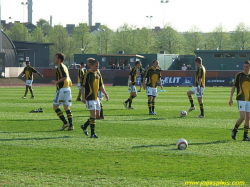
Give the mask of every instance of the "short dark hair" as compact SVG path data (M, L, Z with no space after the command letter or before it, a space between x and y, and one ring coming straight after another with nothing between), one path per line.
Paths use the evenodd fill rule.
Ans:
M59 60L60 58L61 62L64 62L65 56L64 54L59 52L60 53L56 53L56 54L58 57Z
M85 65L84 62L81 62L80 65Z
M93 60L89 60L89 62L92 66L93 65L97 63L100 63L98 61L94 59L95 60L91 59Z
M201 57L197 57L197 59L196 57L194 61L200 64L202 64L202 58Z
M26 64L29 64L30 62L31 61L26 61Z
M156 58L155 60L154 58L153 63L158 60Z
M249 66L250 62L248 59L247 62L246 60L244 64L248 64Z
M142 63L140 61L136 61L135 63L135 67L136 65Z

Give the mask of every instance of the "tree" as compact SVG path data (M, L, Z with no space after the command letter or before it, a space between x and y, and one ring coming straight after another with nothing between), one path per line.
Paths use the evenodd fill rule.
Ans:
M200 29L196 26L193 26L185 35L184 33L185 43L185 54L192 54L192 55L194 54L194 50L201 49L203 48L204 44L204 38L203 34Z
M14 24L10 29L6 31L6 33L12 40L23 41L28 41L30 36L30 35L27 28L22 24L20 23L14 23Z
M246 50L250 48L250 28L245 25L246 24L241 22L238 26L237 24L235 31L232 33L231 37L233 44L233 48L237 50Z
M69 37L68 33L65 28L61 25L56 25L50 33L48 37L48 40L49 42L54 44L54 45L50 47L51 62L52 61L54 61L54 56L57 52L61 52L65 54L67 54L70 47L69 44Z
M91 44L93 37L91 35L90 31L90 27L85 23L81 23L76 27L74 29L73 38L76 43L77 49L75 49L83 52L81 53L86 53L90 52L91 46L90 42Z
M49 21L44 20L46 19L39 19L37 22L37 27L41 27L43 31L44 35L49 35L50 31L52 31L52 27L49 22Z
M224 27L221 24L215 28L213 32L207 34L206 45L206 49L211 50L216 50L214 49L222 50L226 50L232 48L230 47L231 43L230 34L226 31Z
M99 43L99 49L98 47L99 51L101 49L102 54L107 54L111 52L111 46L112 46L111 42L114 35L112 30L108 28L109 27L103 25L103 26L100 27L98 32L96 36L97 36L97 41L95 42Z
M31 41L36 42L45 42L45 39L43 31L41 27L38 27L34 29L31 34Z
M165 51L169 54L178 54L182 53L182 47L181 47L183 43L183 36L178 32L170 26L166 25L159 33L157 36L157 45L159 50L160 48L160 51Z
M118 28L115 33L114 36L112 44L112 52L115 53L118 51L123 51L127 54L132 54L137 52L136 45L137 47L138 41L138 40L136 36L136 26L129 26L128 24L124 24L124 25Z

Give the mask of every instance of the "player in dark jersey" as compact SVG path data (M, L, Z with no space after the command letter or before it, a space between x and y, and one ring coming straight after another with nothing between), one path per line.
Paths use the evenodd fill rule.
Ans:
M158 60L153 60L153 66L150 68L148 68L143 79L143 86L145 90L146 88L146 94L148 97L148 101L149 115L156 115L155 110L155 99L158 94L157 93L157 83L159 82L162 90L162 88L163 88L161 80L161 69L159 68L159 64ZM145 80L147 79L146 86L145 84Z
M84 75L87 71L85 67L85 64L83 62L80 64L80 68L77 73L78 83L78 89L79 91L76 101L81 101L81 84L82 80L84 77Z
M98 138L98 137L95 133L95 120L100 118L100 114L101 106L100 101L98 97L98 94L99 88L105 96L107 101L109 100L108 94L105 90L102 78L102 77L99 70L98 72L99 66L99 62L94 59L88 59L88 65L91 69L86 73L82 82L82 86L81 90L82 96L82 102L86 104L87 110L91 111L90 112L90 117L85 124L81 125L81 127L85 134L88 135L87 127L90 125L91 129L91 138Z
M205 87L205 76L206 72L205 68L202 64L202 59L199 57L198 56L195 60L195 63L197 67L196 75L195 80L195 87L194 87L190 90L187 93L191 106L189 110L190 113L193 110L195 110L194 102L193 101L192 94L195 94L198 100L200 107L201 114L196 118L203 118L205 117L204 112L203 98L203 94Z
M245 120L244 131L243 141L250 141L250 138L248 137L249 127L250 104L250 62L249 60L244 63L243 69L244 67L244 71L237 73L235 77L234 84L231 90L230 100L229 101L229 105L232 106L233 104L233 97L235 90L236 89L237 89L237 93L236 98L240 115L240 117L236 122L234 129L232 131L232 137L235 141L236 140L236 136L238 131L238 129L242 122Z
M63 63L65 58L63 53L57 53L55 56L55 62L57 65L56 78L58 79L50 81L52 84L56 84L57 91L56 92L53 102L53 108L57 114L58 117L63 121L63 125L61 129L62 130L63 130L68 127L68 130L72 130L74 129L73 122L73 116L70 107L72 105L71 101L72 99L71 90L72 82L69 75L68 69ZM68 123L63 113L60 109L60 105L63 105L65 111L67 115L68 121Z
M141 68L140 66L139 70L141 78L140 89L139 88L138 92L141 92L141 90L143 86L143 81L145 70L142 66L141 64Z
M137 76L138 72L138 68L141 67L141 63L140 61L136 61L135 63L135 67L131 69L128 80L128 90L130 94L130 97L123 103L125 108L128 109L136 109L131 106L132 104L132 100L137 96L136 83ZM127 103L129 103L129 106L127 106Z
M26 96L28 92L28 90L30 91L31 95L30 99L34 99L35 98L33 92L32 86L33 78L33 73L37 73L38 74L42 77L43 77L43 75L39 73L36 69L30 66L30 62L28 61L26 61L26 66L23 71L22 74L23 72L23 76L21 77L24 77L25 75L26 79L26 88L24 96L21 98L26 99Z

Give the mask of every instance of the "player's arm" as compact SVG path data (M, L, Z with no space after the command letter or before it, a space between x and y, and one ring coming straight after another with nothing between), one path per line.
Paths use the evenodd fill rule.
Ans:
M81 88L82 102L86 104L85 92L85 88L83 84L81 87Z
M132 85L131 76L130 74L128 80L128 85L131 86Z
M199 77L198 82L197 91L200 92L200 87L202 83L202 79L203 78Z
M234 86L232 86L230 97L229 104L231 107L233 104L233 97L235 90L236 87Z
M159 77L158 82L160 83L161 89L162 90L163 89L162 80L161 82L161 77Z
M143 83L142 84L145 91L146 88L145 79L145 75L143 78Z
M103 84L100 88L100 89L105 96L107 102L109 99L109 97L104 87L104 86Z

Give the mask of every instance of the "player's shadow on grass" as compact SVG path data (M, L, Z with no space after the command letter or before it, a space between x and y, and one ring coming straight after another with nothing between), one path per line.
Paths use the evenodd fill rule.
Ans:
M69 136L64 136L62 137L53 137L39 138L22 138L8 139L0 139L0 141L9 141L24 140L24 141L31 140L46 140L55 139L59 139L64 138L62 139L67 138L73 138Z
M0 120L1 121L6 121L4 122L13 121L18 121L16 122L25 121L54 121L59 119L14 119L12 120Z
M227 140L218 140L220 141L205 142L190 143L188 144L189 146L196 145L205 145L212 144L227 143L231 141ZM156 147L165 147L176 146L176 144L166 144L162 145L148 145L134 146L131 148L136 149L141 148ZM179 150L177 149L171 149L174 150Z

